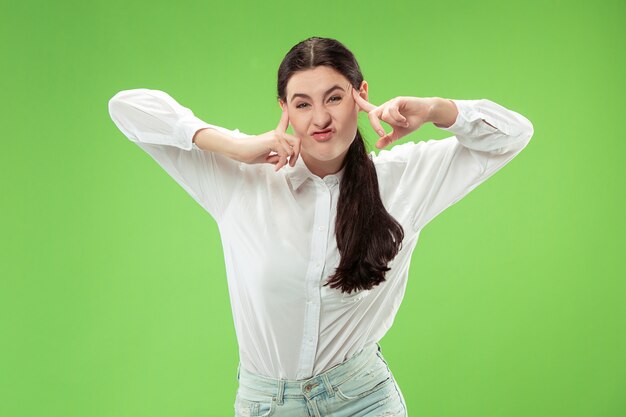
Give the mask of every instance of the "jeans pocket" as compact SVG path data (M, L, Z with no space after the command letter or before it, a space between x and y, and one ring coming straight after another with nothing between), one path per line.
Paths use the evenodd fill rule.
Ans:
M389 372L384 363L380 361L377 355L375 355L371 365L366 367L336 386L335 391L339 398L346 400L351 400L361 398L392 386L393 381Z
M235 417L268 417L275 413L276 401L275 397L265 395L261 395L237 392L234 405L235 411Z

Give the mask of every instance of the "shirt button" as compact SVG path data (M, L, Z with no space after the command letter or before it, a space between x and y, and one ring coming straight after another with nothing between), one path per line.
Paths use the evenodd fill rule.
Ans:
M307 301L307 304L310 305L312 304L312 301L308 300L310 301Z
M239 169L242 171L245 169L243 165L241 164L240 163Z
M320 226L319 225L318 230L323 231L324 230L324 226Z

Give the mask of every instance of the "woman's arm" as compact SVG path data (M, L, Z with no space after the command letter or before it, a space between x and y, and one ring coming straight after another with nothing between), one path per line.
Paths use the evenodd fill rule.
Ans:
M457 119L458 115L458 109L453 100L440 98L435 98L436 102L437 103L433 109L432 123L438 128L447 129L451 127ZM496 127L492 125L487 122L488 121L483 120L483 122L494 128Z
M394 184L392 188L402 202L400 212L410 217L415 230L421 229L442 211L458 201L506 165L526 147L534 133L532 123L525 117L490 100L453 100L434 98L434 105L430 106L428 99L406 97L407 107L421 105L425 110L421 120L438 124L440 128L455 134L444 139L432 139L415 143L409 142L395 146L390 150L381 150L377 158L381 171L388 171L387 175L393 179ZM411 115L407 113L405 117L410 121ZM394 130L402 132L397 125Z
M423 159L412 159L422 173L426 173L431 182L423 188L428 190L415 213L415 227L422 228L442 211L458 201L505 166L527 146L534 133L533 125L526 117L493 101L485 99L475 100L456 100L440 99L433 109L432 122L438 127L455 135L445 139L422 142ZM453 122L451 116L456 116ZM455 107L453 111L451 105Z
M527 118L520 114L488 99L470 100L436 99L430 118L434 125L442 129L453 133L462 145L475 152L482 152L487 154L476 154L486 168L490 161L481 158L518 151L524 148L534 133L533 125Z
M433 124L439 128L448 128L453 125L456 120L458 116L458 110L456 106L452 100L440 98L434 98L436 104L433 107L431 120Z
M226 156L232 159L236 159L236 155L235 153L236 147L233 137L213 128L200 128L194 133L192 140L199 148L205 151L215 152Z
M190 109L183 106L168 94L159 90L141 88L120 91L108 101L109 114L115 124L124 135L147 153L215 219L219 220L233 196L243 175L241 163L229 157L233 142L247 136L237 129L231 130L207 123L196 117Z

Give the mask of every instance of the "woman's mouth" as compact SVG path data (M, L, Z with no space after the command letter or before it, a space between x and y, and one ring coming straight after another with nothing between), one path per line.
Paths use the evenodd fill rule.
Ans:
M333 134L333 133L332 129L326 129L326 130L314 133L313 136L317 141L322 142L330 140Z

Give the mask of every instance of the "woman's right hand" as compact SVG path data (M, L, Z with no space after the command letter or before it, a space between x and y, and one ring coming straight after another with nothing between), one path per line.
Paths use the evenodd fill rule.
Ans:
M287 161L293 167L300 153L301 140L295 136L285 132L289 124L288 112L285 105L279 124L276 129L259 135L236 139L235 141L236 151L235 159L249 164L262 163L270 163L275 165L275 172L287 164Z

